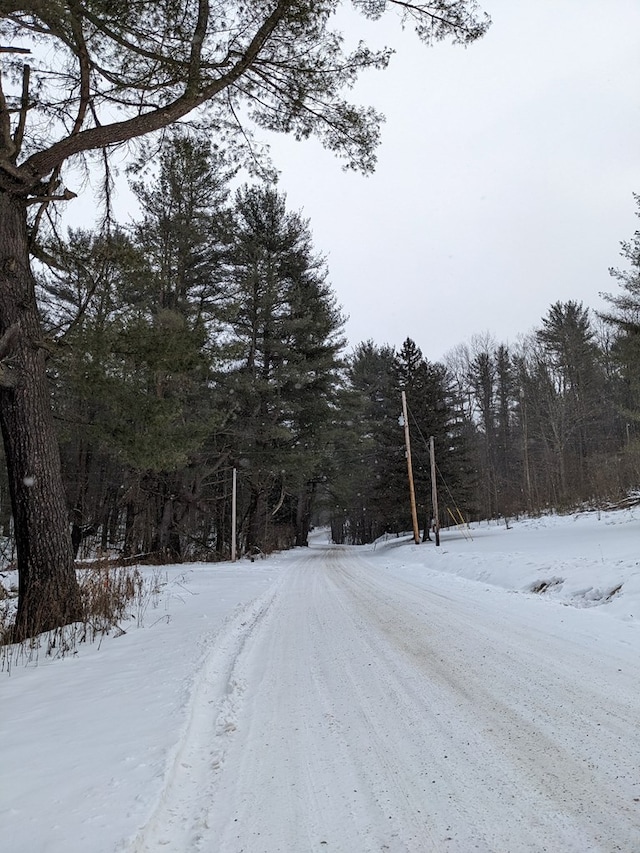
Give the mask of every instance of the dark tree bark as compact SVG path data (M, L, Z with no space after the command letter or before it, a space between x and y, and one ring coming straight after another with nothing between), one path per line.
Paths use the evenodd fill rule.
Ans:
M176 499L171 486L176 484L169 482L169 477L159 476L156 481L156 488L158 495L159 504L156 516L157 520L156 529L153 534L151 551L157 554L159 559L178 562L182 561L182 548L176 522Z
M246 520L246 544L247 550L250 555L256 552L261 551L266 553L270 550L267 539L269 530L268 509L264 490L252 483L250 489L250 497Z
M45 370L45 352L35 296L35 284L29 261L29 249L24 201L0 191L0 336L12 328L18 329L3 360L7 371L0 393L0 422L5 450L17 546L19 578L19 600L14 639L19 640L79 619L82 615L81 599L73 563L68 514L62 480L59 453L52 417L50 393Z
M296 523L295 546L308 546L308 538L311 522L311 514L313 501L317 487L316 481L312 481L299 491L296 510Z

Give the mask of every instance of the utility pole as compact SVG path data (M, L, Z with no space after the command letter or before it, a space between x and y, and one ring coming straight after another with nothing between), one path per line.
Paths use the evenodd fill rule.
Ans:
M237 471L235 467L233 470L232 483L232 509L231 532L231 561L236 562L236 527L237 521L236 517L237 513Z
M436 467L434 445L434 437L431 435L429 444L431 469L432 493L432 504L433 508L435 541L436 546L440 546L440 533L439 516L436 471Z
M411 507L412 520L414 540L415 544L420 544L420 538L417 515L412 467L408 418L407 410L406 395L404 389L402 392L402 401L403 417L407 464Z

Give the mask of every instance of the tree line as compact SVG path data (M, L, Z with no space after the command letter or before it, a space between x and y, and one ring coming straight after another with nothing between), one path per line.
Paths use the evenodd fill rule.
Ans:
M364 69L385 69L393 52L388 48L372 49L362 40L350 46L337 25L337 13L346 5L373 22L396 15L427 45L444 40L467 45L482 37L491 23L472 0L438 0L408 4L397 0L329 0L320 4L301 0L257 0L253 3L200 0L106 3L102 1L43 3L0 2L0 416L19 572L19 600L13 636L17 640L82 619L84 606L75 572L65 493L47 376L51 344L43 332L32 259L56 260L42 243L57 206L77 196L71 186L81 180L77 168L103 171L103 200L109 217L112 180L110 153L135 139L156 147L166 130L181 123L223 147L233 159L255 172L269 172L269 161L254 134L257 127L303 139L314 135L351 168L366 173L374 170L382 116L374 108L352 103L343 96ZM158 398L165 403L152 406L152 414L176 429L177 398L163 396L175 377L172 369L158 368ZM159 314L154 336L138 317L148 350L147 368L158 356L159 326L165 321L167 342L176 342L176 316ZM277 428L265 401L252 416L257 441ZM132 363L123 332L119 361L106 374L131 371ZM244 373L275 368L270 348L262 366L249 359ZM107 272L94 257L86 272L101 279ZM205 316L197 323L188 317L190 335L206 328ZM142 438L123 452L123 460L141 450ZM138 515L133 483L131 526ZM255 497L256 514L264 513L264 499ZM271 451L266 447L261 464L269 468ZM132 316L138 311L134 294L130 294ZM129 392L136 383L128 372Z
M501 518L633 501L640 481L640 231L621 245L627 268L609 270L620 289L604 296L609 309L595 313L576 300L556 301L534 329L512 344L496 342L489 334L475 335L470 342L456 346L438 364L425 360L417 344L408 338L399 350L370 341L357 346L347 360L344 412L354 412L343 424L339 458L347 461L332 480L330 519L334 541L369 542L384 533L411 529L403 437L398 424L401 391L405 391L409 406L413 464L419 511L427 538L432 517L428 436L435 438L440 526L487 518Z
M398 349L369 340L346 352L342 318L323 258L314 250L310 223L287 208L285 196L268 183L232 187L237 181L223 154L185 132L174 134L146 175L131 183L141 210L135 222L103 231L73 230L64 241L52 234L44 246L38 284L46 340L50 341L48 365L75 558L103 554L134 560L165 561L227 559L231 554L232 470L236 470L238 502L237 540L240 553L256 554L307 543L311 524L329 524L334 542L364 543L411 528L400 398L407 394L419 520L427 538L432 521L429 437L435 439L441 525L488 517L504 517L622 499L640 480L639 290L640 236L622 246L630 271L611 270L622 290L607 297L612 310L598 317L577 301L555 302L537 328L510 347L483 335L453 349L440 363L429 362L410 338ZM11 530L12 510L6 481L0 493L0 511L5 532Z
M313 248L309 224L298 214L287 210L284 197L269 185L243 186L231 193L223 158L206 144L179 134L161 153L157 175L133 184L142 211L138 222L99 236L83 230L72 232L68 241L48 247L56 263L40 282L51 336L57 341L51 367L65 487L70 501L74 550L77 556L83 542L130 557L172 560L229 557L232 468L239 473L239 542L241 552L267 551L305 542L310 522L311 499L324 457L323 433L338 383L343 321L327 281L326 265Z
M302 0L105 3L83 3L0 3L0 420L6 464L0 494L2 530L17 546L19 597L14 640L80 619L83 611L73 555L115 548L122 556L185 559L227 555L230 538L229 498L231 470L239 471L241 548L248 553L305 542L313 514L330 524L338 541L369 541L385 529L409 527L401 495L403 457L399 391L406 392L413 427L436 440L440 474L450 495L442 513L463 511L471 517L512 514L619 496L637 484L639 235L622 247L631 269L613 272L621 288L599 319L577 301L553 305L538 329L515 347L479 338L453 352L439 365L423 359L418 343L408 340L400 350L366 341L345 355L340 312L307 224L269 184L232 187L231 163L265 175L270 169L253 135L254 128L317 138L355 170L372 172L382 116L343 97L363 69L385 68L392 52L358 43L350 49L335 23L341 0L313 4ZM54 208L75 197L76 166L104 170L104 203L110 224L110 150L133 139L148 141L140 159L160 163L134 186L142 212L137 224L57 236ZM491 23L472 0L406 4L394 0L354 1L349 5L366 18L385 21L394 10L424 40L472 44ZM417 487L424 520L430 519L425 442L415 441Z

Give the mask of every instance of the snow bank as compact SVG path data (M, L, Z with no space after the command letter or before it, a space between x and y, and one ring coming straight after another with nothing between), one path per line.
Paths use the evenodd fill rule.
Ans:
M422 572L441 572L523 594L536 595L576 607L602 606L602 612L627 620L640 619L640 511L636 507L621 511L585 512L567 516L550 516L516 521L484 522L465 528L444 529L441 533L441 544L438 549L432 541L415 546L410 537L403 537L403 548L398 548L399 540L393 539L368 546L369 556L391 571L418 581Z

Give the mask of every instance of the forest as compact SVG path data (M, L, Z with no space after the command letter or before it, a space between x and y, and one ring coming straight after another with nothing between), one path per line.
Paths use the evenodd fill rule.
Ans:
M385 69L394 50L345 37L339 22L347 8L370 23L393 18L427 46L443 41L466 46L483 37L492 22L473 0L436 0L432 3L257 0L249 4L212 0L91 2L0 3L0 425L7 471L1 502L7 555L18 572L18 606L10 637L17 641L82 620L87 615L74 560L91 541L141 559L224 553L230 538L225 503L229 471L241 471L243 551L286 545L295 513L295 541L304 542L321 468L317 452L339 369L340 321L320 259L314 257L307 225L269 187L234 187L232 204L220 154L208 165L184 162L185 186L167 197L142 174L137 188L143 215L137 228L117 228L110 211L118 151L131 166L173 156L159 151L175 128L183 128L251 175L273 181L275 170L259 131L316 139L354 171L369 175L375 168L383 114L345 98L363 71ZM99 182L104 228L60 237L59 210L92 180ZM195 164L207 187L195 185L190 168ZM178 180L162 165L157 180Z
M241 184L221 152L185 132L176 132L132 183L141 212L133 224L97 230L70 230L64 240L53 232L41 249L37 280L48 352L47 362L76 559L99 555L153 562L228 559L231 553L232 478L237 475L237 538L239 554L255 555L306 543L311 525L330 525L334 541L359 544L411 528L400 392L406 391L420 526L428 531L432 517L428 439L433 436L436 453L440 524L567 510L586 504L600 506L628 499L640 481L640 232L622 245L623 268L610 270L618 290L607 295L608 312L595 314L577 300L553 303L536 327L511 344L496 342L487 332L455 347L436 364L423 357L419 342L407 339L400 349L370 340L347 347L341 312L325 261L313 244L312 227L271 184ZM7 561L13 558L12 514L6 475L2 474L0 509Z
M538 327L509 345L482 335L430 364L412 339L397 349L381 341L346 342L343 316L321 252L313 244L312 227L278 190L262 131L318 141L349 169L366 175L375 171L383 114L350 96L362 72L386 69L394 49L361 40L361 24L409 28L424 45L472 46L487 34L492 21L474 0L405 3L400 0L286 0L105 3L0 3L0 424L5 464L0 475L0 521L5 562L18 568L18 605L11 637L15 642L81 620L86 613L74 561L91 556L130 562L228 558L233 550L231 495L237 491L237 543L241 554L254 555L306 543L312 524L330 525L336 542L365 542L409 527L400 398L404 390L414 442L416 491L423 527L432 519L426 446L433 437L442 492L439 521L509 516L622 499L636 486L638 235L623 245L624 264L602 317L577 300L552 305ZM102 222L65 232L59 213L89 182L101 185ZM111 205L118 156L129 171L140 212L135 222L117 224ZM343 32L344 15L356 15L350 37Z

